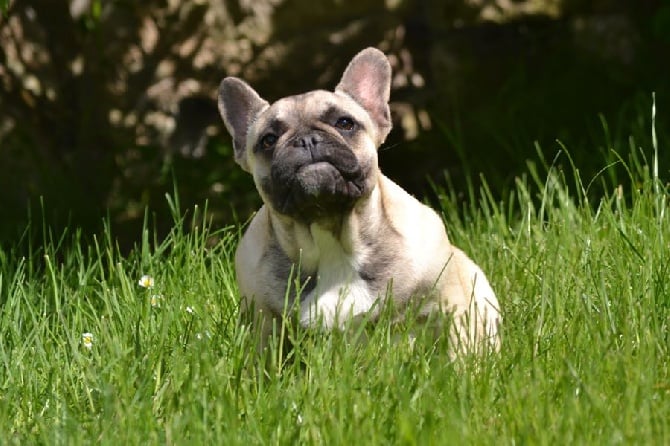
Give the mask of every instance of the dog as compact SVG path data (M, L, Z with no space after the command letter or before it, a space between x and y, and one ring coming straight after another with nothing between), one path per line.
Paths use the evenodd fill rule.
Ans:
M464 252L450 244L443 222L436 212L416 199L380 172L377 153L392 127L389 105L392 69L385 55L375 48L366 48L351 60L334 91L317 90L282 98L271 104L261 98L255 90L238 77L226 77L219 86L218 106L225 125L232 137L235 161L251 175L264 204L254 216L239 243L235 257L236 277L242 297L241 311L249 313L261 332L262 346L287 314L293 314L304 327L343 328L348 321L379 317L381 304L389 299L397 312L419 307L418 317L424 318L438 312L449 315L452 321L449 333L453 352L500 348L500 311L497 299L484 273Z

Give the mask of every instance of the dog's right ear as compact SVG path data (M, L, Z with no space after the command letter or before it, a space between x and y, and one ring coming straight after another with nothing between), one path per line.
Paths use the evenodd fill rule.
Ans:
M247 134L249 128L260 112L269 106L268 102L262 99L253 88L239 78L233 77L225 77L221 83L219 88L218 103L218 108L227 129L233 139L234 156L237 163L246 171L250 171L245 153Z

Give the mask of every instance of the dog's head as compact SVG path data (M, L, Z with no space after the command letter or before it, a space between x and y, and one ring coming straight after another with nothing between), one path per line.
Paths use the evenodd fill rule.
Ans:
M233 138L235 159L242 168L253 175L256 186L264 201L276 212L306 223L338 215L352 208L358 200L369 195L375 185L378 173L377 150L392 128L388 104L391 79L391 68L385 55L377 49L368 48L356 55L349 64L334 92L318 90L283 98L271 104L264 100L247 84L238 78L228 77L222 81L219 92L219 109L228 130Z

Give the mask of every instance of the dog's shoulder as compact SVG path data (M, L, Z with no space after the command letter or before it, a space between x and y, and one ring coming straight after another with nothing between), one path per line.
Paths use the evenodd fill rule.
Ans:
M238 244L235 256L235 268L238 281L242 294L252 295L257 293L257 288L267 286L264 282L275 275L271 271L278 264L286 263L283 259L267 257L280 257L281 252L272 248L275 242L270 230L268 209L264 206L257 211Z
M434 242L446 238L446 233L442 219L432 208L422 203L386 176L382 175L378 186L383 190L382 197L382 207L386 218L398 233L402 234L405 238L410 237L408 241L410 245L419 243L420 238Z
M271 242L271 237L269 225L269 214L266 206L262 206L254 215L239 242L236 253L236 263L240 266L247 266L251 263L256 263L263 255L268 248Z
M239 242L235 257L236 274L242 294L260 298L285 289L293 274L298 274L296 267L301 263L301 257L297 252L302 252L303 246L296 242L296 237L294 233L282 235L289 238L282 243L276 228L272 221L272 215L267 205L263 205L255 215ZM303 286L304 290L310 290L314 285L313 281L308 281L308 275L305 271L311 272L315 268L309 266L309 256L302 261L305 265L300 265L300 274L299 279ZM285 246L288 240L291 250L287 250Z

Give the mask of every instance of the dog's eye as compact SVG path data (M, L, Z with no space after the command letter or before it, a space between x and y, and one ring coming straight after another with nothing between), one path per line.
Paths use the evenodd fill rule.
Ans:
M271 133L265 135L261 138L260 143L261 148L267 150L272 148L276 143L278 139L279 138L275 135Z
M336 121L335 126L337 128L341 130L348 131L349 131L353 130L355 126L355 122L351 118L345 117L341 117Z

